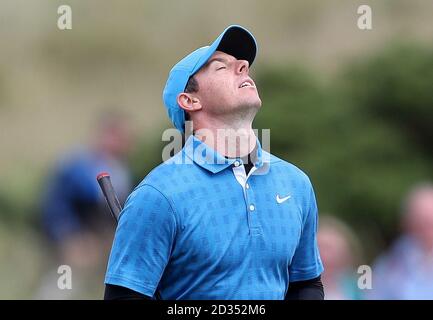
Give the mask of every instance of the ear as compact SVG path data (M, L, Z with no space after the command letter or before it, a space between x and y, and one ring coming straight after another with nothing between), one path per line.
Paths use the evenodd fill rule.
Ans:
M177 97L177 102L180 107L186 111L191 112L197 111L202 109L202 106L199 99L193 95L188 93L180 93Z

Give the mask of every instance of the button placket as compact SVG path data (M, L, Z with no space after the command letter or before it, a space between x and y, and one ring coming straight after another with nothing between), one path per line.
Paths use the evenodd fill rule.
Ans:
M254 196L254 192L251 183L247 182L248 180L252 179L251 173L247 176L245 171L243 167L241 167L243 161L236 160L233 164L233 172L236 179L243 189L244 200L247 217L247 222L250 235L261 235L261 226L259 220L257 209L257 205L256 200Z
M257 205L253 190L250 184L246 182L245 189L245 198L248 217L249 230L251 235L260 235L261 226L260 225L259 218L257 210Z

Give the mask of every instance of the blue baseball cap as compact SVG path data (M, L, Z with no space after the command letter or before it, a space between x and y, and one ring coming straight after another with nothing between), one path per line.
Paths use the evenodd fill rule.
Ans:
M163 93L163 100L167 109L168 115L174 126L182 132L184 132L185 116L185 111L177 104L177 96L184 91L190 77L196 73L205 64L215 51L221 51L231 55L240 60L247 60L251 66L255 58L257 50L257 44L255 39L251 32L244 28L238 25L231 25L224 30L211 45L197 49L178 62L170 71Z

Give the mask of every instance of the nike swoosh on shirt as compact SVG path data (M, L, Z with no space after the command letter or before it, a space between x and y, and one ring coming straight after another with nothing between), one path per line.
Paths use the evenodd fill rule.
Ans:
M291 198L291 196L289 195L283 198L279 198L281 197L277 194L276 199L277 203L281 204L282 203Z

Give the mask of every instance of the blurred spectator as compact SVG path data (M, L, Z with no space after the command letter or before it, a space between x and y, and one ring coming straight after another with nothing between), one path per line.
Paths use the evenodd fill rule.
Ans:
M127 119L120 113L111 112L104 115L97 123L95 135L90 144L75 149L61 159L50 175L44 193L42 204L42 229L52 247L54 255L53 263L56 269L60 265L65 264L70 266L75 274L84 273L104 268L114 232L114 225L96 178L97 174L103 171L110 172L112 183L122 204L131 190L131 184L130 173L125 163L125 158L129 151L132 143L132 134ZM71 298L58 293L56 289L56 281L51 278L60 276L52 272L43 282L36 298ZM74 281L76 288L79 281L76 276ZM102 283L102 277L98 282Z
M325 291L325 299L330 300L356 300L362 298L361 291L357 286L358 275L355 268L360 257L360 250L359 243L353 232L341 221L329 216L324 216L320 218L320 224L318 234L318 243L323 264L325 269L322 275L322 279Z
M433 184L423 184L415 187L408 195L403 205L402 215L402 224L403 232L393 245L390 250L379 257L373 269L373 288L369 294L369 298L374 299L397 299L401 300L424 299L433 299Z

